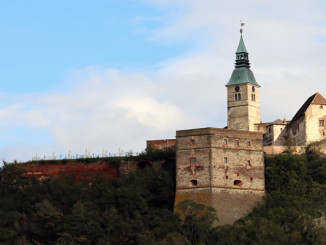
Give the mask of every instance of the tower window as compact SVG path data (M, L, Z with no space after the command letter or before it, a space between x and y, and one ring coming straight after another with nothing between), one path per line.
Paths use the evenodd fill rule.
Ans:
M252 92L255 92L255 88L256 87L252 86Z
M253 182L253 177L250 177L250 182Z
M197 186L198 184L197 180L190 180L190 186Z
M236 92L239 92L240 91L240 87L238 86L236 86L235 89Z
M224 145L227 145L228 142L227 139L224 139L223 142Z
M250 146L251 144L250 140L249 142L248 140L246 143L246 146Z
M247 166L251 166L251 164L250 160L247 160L246 163Z
M270 126L268 129L269 134L270 133L272 133L272 130Z
M255 101L255 94L251 94L252 101Z
M235 140L235 145L238 146L239 146L239 140Z
M239 100L238 99L238 97L236 93L235 95L235 101Z
M223 159L224 163L227 163L227 157L224 157L224 161Z
M241 100L241 94L239 92L238 96L238 100Z
M228 179L228 176L225 176L225 179Z
M324 120L319 120L319 125L320 127L324 127Z
M195 145L195 140L191 140L191 145Z
M323 109L323 108L322 104L319 108L322 109Z
M191 163L195 163L196 161L196 157L191 157L190 160Z

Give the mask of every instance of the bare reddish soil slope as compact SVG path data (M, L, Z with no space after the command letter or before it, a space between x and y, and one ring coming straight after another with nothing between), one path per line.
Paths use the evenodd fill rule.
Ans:
M35 178L42 179L48 177L58 177L61 173L71 174L75 174L77 179L83 178L94 175L99 173L103 173L108 175L108 176L116 178L119 174L119 169L117 166L113 166L108 163L99 162L97 163L86 164L84 163L69 162L64 164L40 164L36 163L28 164L23 166L27 171L26 175L31 175L37 177Z

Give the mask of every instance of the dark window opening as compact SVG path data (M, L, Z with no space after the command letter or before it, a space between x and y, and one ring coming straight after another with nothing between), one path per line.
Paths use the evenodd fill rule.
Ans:
M227 139L224 139L223 142L224 145L228 144L227 143Z
M253 178L251 176L250 179L251 183L253 180Z
M198 184L197 180L190 180L190 186L197 186Z
M237 176L239 176L239 173L237 173Z
M239 100L238 99L237 94L235 94L235 101Z
M322 104L319 108L322 109L323 109L323 108Z
M248 140L246 143L246 146L250 146L251 144L250 140L249 142Z
M228 176L225 176L225 179L228 179Z
M224 163L227 163L227 157L224 157Z
M235 89L236 92L239 92L240 91L240 87L238 86L236 86Z
M239 180L235 180L234 183L235 186L240 186L241 187L243 183L241 183L243 182Z
M272 132L271 127L268 128L268 129L269 134L270 133Z
M195 140L191 140L191 145L195 145Z
M191 163L195 163L196 161L196 157L191 157L190 160Z
M235 140L235 145L238 146L239 146L239 140Z
M322 127L324 126L324 120L319 120L319 126Z
M238 96L238 100L241 100L241 94L239 92Z
M252 86L252 92L255 92L255 88L256 87Z
M251 164L250 160L247 160L246 163L248 166L251 166Z
M325 136L325 132L323 132L323 136Z

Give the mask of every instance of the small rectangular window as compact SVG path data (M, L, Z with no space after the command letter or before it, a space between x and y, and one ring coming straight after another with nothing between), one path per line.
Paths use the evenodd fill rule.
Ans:
M191 140L191 145L195 145L195 140Z
M324 127L324 120L319 120L319 125L320 127Z
M251 164L250 160L247 160L246 162L248 166L251 166Z
M235 145L238 146L239 146L239 140L235 140Z
M198 184L197 180L190 180L190 186L197 186Z
M190 160L191 163L195 163L196 161L196 157L191 157Z
M248 140L246 143L246 146L250 146L251 144L250 140L249 142Z
M227 163L227 157L224 157L224 163Z
M225 145L228 143L226 138L225 140L224 138L223 143Z

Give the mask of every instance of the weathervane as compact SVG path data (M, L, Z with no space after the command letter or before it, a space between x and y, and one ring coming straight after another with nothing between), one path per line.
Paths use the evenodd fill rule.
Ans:
M243 30L242 27L246 24L241 21L243 20L240 20L240 28L241 26L240 30L241 36L242 34Z

